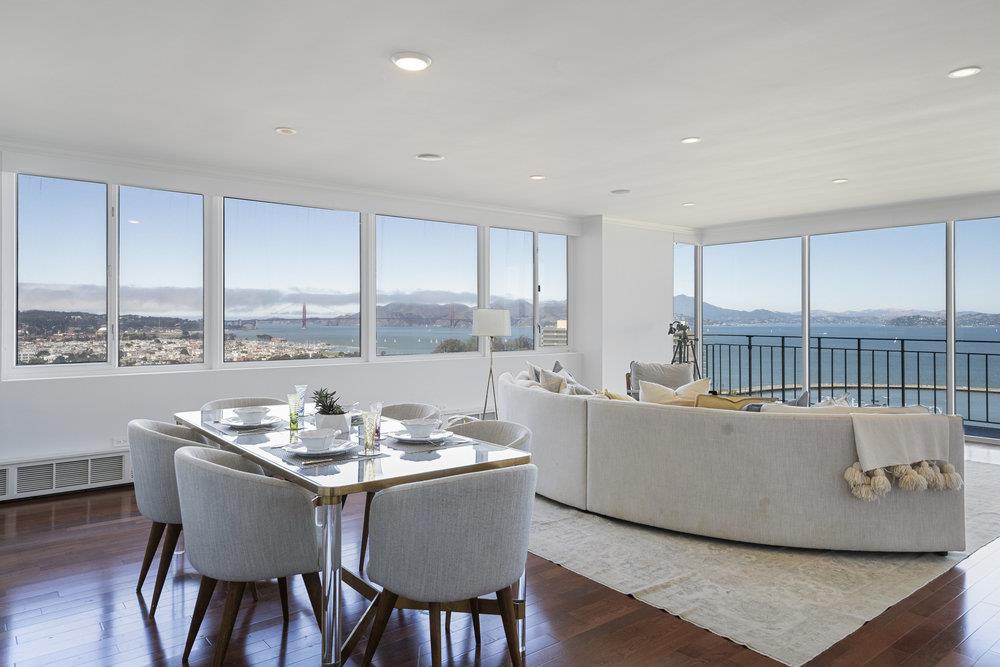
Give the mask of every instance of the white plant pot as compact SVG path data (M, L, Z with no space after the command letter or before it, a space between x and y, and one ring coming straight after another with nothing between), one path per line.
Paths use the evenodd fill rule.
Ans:
M341 437L345 438L349 437L351 424L350 415L345 413L340 415L329 415L315 414L315 421L317 429L332 429L341 431Z

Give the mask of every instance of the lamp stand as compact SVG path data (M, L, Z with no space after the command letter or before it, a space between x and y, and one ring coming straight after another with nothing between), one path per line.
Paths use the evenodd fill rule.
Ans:
M483 410L481 414L481 419L485 420L488 403L491 389L493 394L494 409L495 419L499 419L496 390L494 378L493 359L493 336L489 336L490 367L487 379Z

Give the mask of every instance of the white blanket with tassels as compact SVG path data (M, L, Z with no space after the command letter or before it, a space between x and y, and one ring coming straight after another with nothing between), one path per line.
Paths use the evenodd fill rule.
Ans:
M907 465L922 461L948 461L950 427L948 418L942 415L892 414L865 414L853 413L852 417L858 457L862 470L866 471L898 465Z

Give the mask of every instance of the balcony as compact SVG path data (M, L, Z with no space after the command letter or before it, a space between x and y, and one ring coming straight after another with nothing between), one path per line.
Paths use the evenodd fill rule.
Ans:
M947 362L946 341L942 339L816 336L810 338L810 381L812 401L848 394L860 405L922 405L947 413ZM719 393L764 396L793 401L801 391L802 341L801 336L718 333L705 334L702 353L704 375L713 379L713 386ZM955 412L965 418L967 435L1000 438L1000 342L957 338L955 357Z

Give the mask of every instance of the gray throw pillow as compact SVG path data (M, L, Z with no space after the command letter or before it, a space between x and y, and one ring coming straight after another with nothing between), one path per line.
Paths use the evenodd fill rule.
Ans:
M530 362L526 362L530 374L533 380L537 382L541 382L541 374L544 369Z
M670 364L650 362L638 362L634 361L630 363L631 381L631 388L638 389L640 380L655 383L673 389L688 384L694 380L693 364L689 363L677 364Z
M552 372L557 373L558 373L564 369L563 365L557 360L554 364L552 371Z

